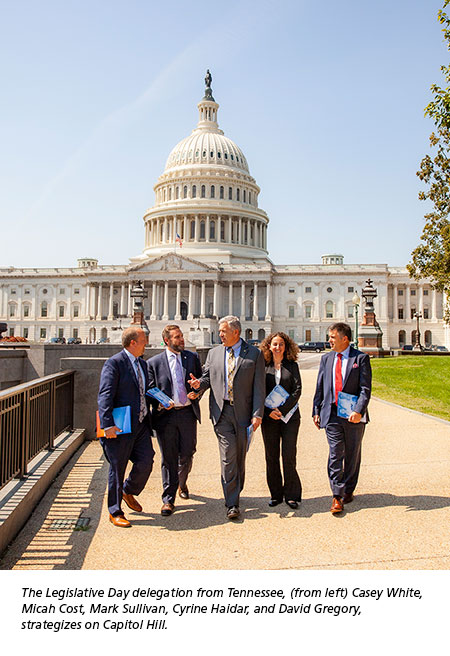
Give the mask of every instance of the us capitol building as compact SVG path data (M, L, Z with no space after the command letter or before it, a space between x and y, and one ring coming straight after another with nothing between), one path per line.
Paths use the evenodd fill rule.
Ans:
M205 79L205 95L198 105L198 123L191 135L180 141L170 153L164 170L154 186L156 204L144 213L145 242L142 254L131 258L128 265L100 265L94 257L79 258L77 268L28 268L0 267L0 321L7 322L9 335L22 336L31 341L46 341L53 337L78 337L91 344L102 338L119 343L122 329L129 324L132 311L131 289L137 280L141 281L147 293L144 303L145 316L151 332L150 343L160 344L162 327L169 321L178 323L191 344L206 345L218 342L218 318L228 314L240 316L245 339L261 339L274 330L284 330L296 341L325 341L330 323L343 320L355 327L355 291L359 296L369 277L379 293L374 306L383 334L383 348L394 348L415 342L416 312L421 312L420 330L422 343L450 346L450 330L442 323L444 296L432 289L428 281L412 282L405 267L389 267L385 264L346 264L342 254L324 254L320 265L274 265L269 258L267 235L269 217L258 205L259 187L250 172L246 158L241 149L219 129L217 104L212 94L209 70Z

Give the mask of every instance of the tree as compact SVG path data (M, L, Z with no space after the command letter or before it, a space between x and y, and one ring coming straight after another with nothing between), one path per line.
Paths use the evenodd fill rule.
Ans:
M413 251L411 255L412 261L407 266L410 276L416 280L426 277L430 279L433 287L449 296L450 292L450 131L450 66L440 66L447 85L444 89L435 84L430 87L434 97L425 109L425 114L435 122L435 130L430 136L430 145L433 156L427 155L422 159L417 175L430 188L419 193L419 199L432 201L434 210L424 216L426 222L421 235L421 243ZM448 50L450 51L450 18L444 11L450 0L444 0L443 8L438 13L438 19L441 24ZM445 323L450 323L450 308L448 304L444 317Z

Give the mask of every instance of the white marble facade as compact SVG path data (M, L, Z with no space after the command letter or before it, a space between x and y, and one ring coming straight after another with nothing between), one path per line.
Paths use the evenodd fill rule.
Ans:
M245 338L260 339L273 330L282 330L298 341L325 341L330 322L345 320L354 328L355 310L352 299L370 277L378 291L375 308L383 334L383 347L388 348L414 343L415 311L421 311L420 329L423 343L450 346L450 331L442 321L445 299L425 280L418 283L409 278L406 268L375 264L346 264L341 254L325 254L320 265L274 265L269 258L267 239L268 216L258 205L259 186L251 175L243 152L220 131L217 120L218 105L208 92L198 106L199 118L197 127L171 151L164 171L155 185L155 205L144 214L145 238L143 253L130 259L129 265L102 266L93 258L81 258L75 268L39 269L0 268L0 320L8 323L8 333L26 337L31 341L45 341L53 337L80 337L83 342L94 342L103 337L120 342L120 328L128 325L132 310L130 291L134 281L141 280L147 292L144 307L152 344L160 344L162 327L169 321L178 323L192 343L209 344L218 342L218 317L233 314L240 316Z

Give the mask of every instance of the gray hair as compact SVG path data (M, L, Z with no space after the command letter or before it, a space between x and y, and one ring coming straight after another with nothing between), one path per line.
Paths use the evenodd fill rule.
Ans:
M238 317L233 315L229 315L224 317L219 320L219 329L221 324L227 322L229 326L232 330L238 330L240 335L241 333L241 323Z

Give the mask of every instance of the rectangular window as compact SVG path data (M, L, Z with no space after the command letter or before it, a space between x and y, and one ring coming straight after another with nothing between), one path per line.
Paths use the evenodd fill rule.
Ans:
M305 288L305 293L311 293L312 289L312 288L308 286L306 287Z
M311 331L312 330L308 329L306 330L305 331L305 340L306 342L311 341Z
M16 290L14 289L12 289L11 292L12 295L15 295L16 294Z
M295 331L292 329L290 329L288 334L290 338L294 341L295 339Z
M398 308L398 319L403 319L404 317L403 312L403 308Z
M40 339L45 339L46 337L46 328L41 328L40 331Z
M29 317L29 309L30 309L28 305L25 305L23 308L23 313L24 317Z
M78 295L80 292L79 288L75 288L74 290L74 294Z
M65 288L60 288L60 294L64 295L65 293Z
M312 306L308 305L306 306L305 307L305 318L307 319L311 319L312 313Z
M429 310L428 308L424 308L423 313L423 318L425 319L429 319Z
M60 338L64 337L64 330L63 328L59 328L58 331L58 337L60 337Z
M400 289L398 291L398 296L403 296L403 291L404 290Z
M59 317L64 317L64 310L65 310L64 306L59 306Z
M73 309L73 316L74 318L78 318L79 316L79 306L74 306Z
M29 329L27 328L23 328L23 336L26 340L28 337L29 333Z
M74 338L78 338L79 335L77 334L79 333L78 329L74 328L76 329L73 329L73 336Z
M295 293L295 288L291 287L289 289L289 293Z
M415 289L411 289L411 293L410 291L411 296L415 296L416 295L416 291Z
M9 317L14 317L16 314L16 306L14 305L10 305L9 308Z
M428 296L429 292L429 290L428 289L424 289L423 291L423 295L426 296Z
M24 292L25 295L29 295L30 294L30 290L29 289L25 289Z
M354 307L353 305L349 305L347 309L347 314L348 318L353 318L354 316Z
M410 310L410 318L413 319L414 319L414 316L416 312L416 308L415 307L411 307Z
M353 286L349 286L347 291L349 292L347 293L352 293L354 292L354 288Z
M289 314L288 313L289 318L294 318L295 316L295 307L293 306L289 306L288 310Z
M12 337L14 336L14 327L11 327L9 330L9 336Z

